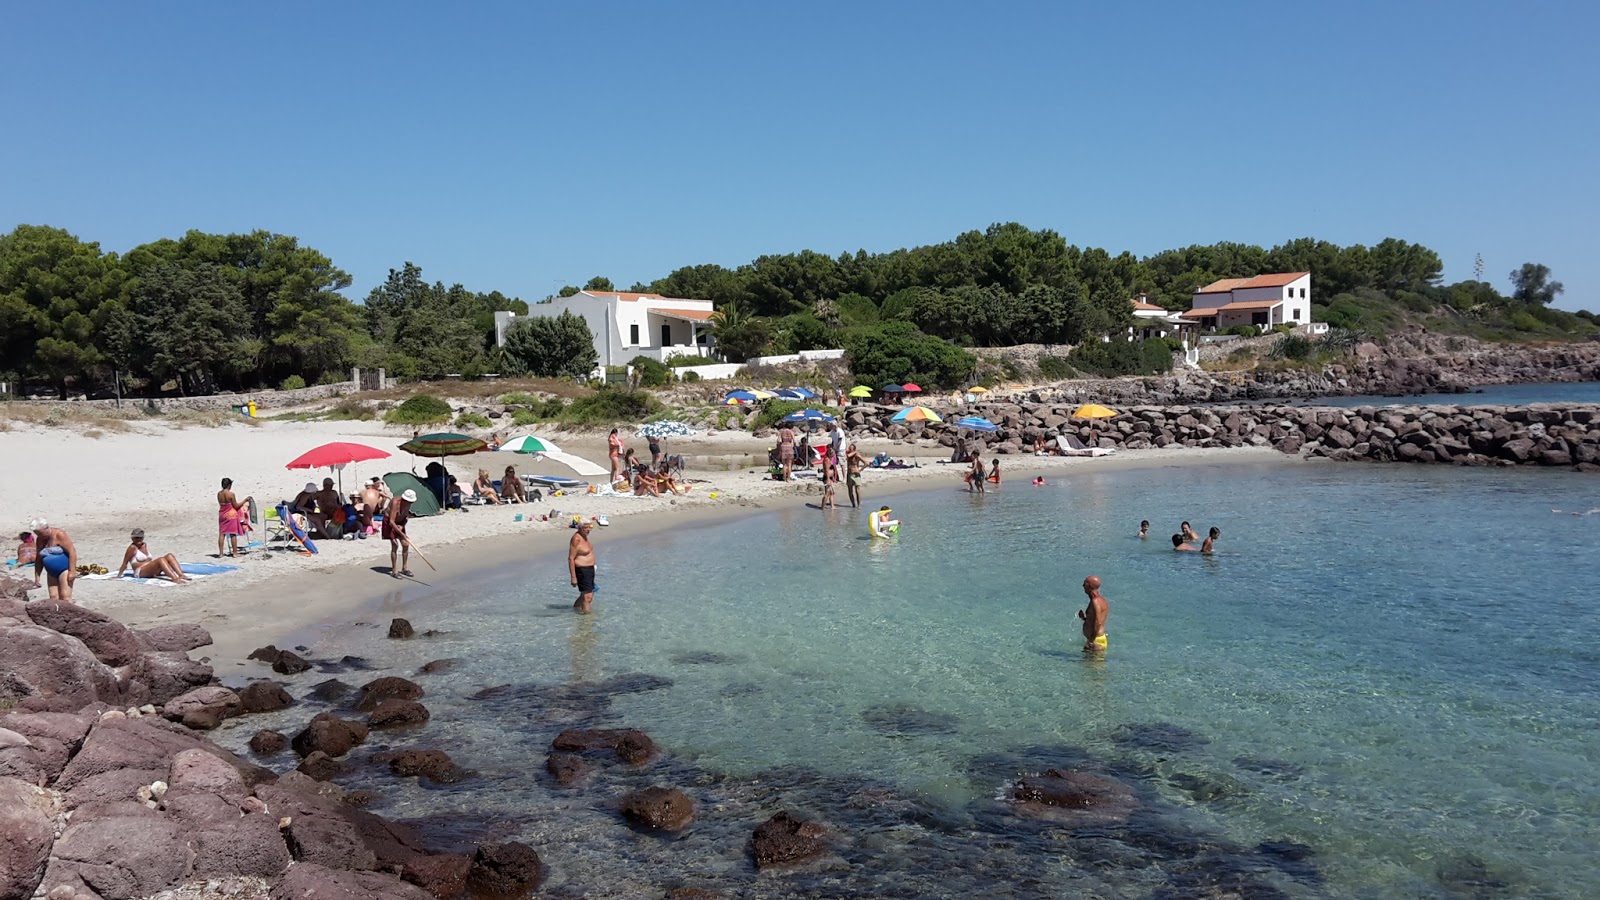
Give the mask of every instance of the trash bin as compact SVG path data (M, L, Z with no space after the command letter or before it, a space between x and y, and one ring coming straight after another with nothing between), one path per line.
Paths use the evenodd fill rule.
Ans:
M247 404L248 408L248 417L255 418L257 414L257 404L253 401L251 401Z

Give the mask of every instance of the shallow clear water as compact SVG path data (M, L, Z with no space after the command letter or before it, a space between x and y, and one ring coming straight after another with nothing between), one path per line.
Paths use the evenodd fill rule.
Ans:
M1017 896L1205 896L1219 884L1255 896L1600 896L1600 653L1592 643L1600 618L1593 568L1600 519L1550 512L1600 507L1600 481L1572 473L1342 465L1227 465L1097 473L1087 467L1035 489L1023 464L1003 490L980 498L944 488L884 498L907 523L897 540L869 541L862 513L798 508L613 544L596 534L602 564L594 616L574 616L562 559L539 559L393 612L448 635L402 643L345 635L338 646L404 673L429 658L462 657L458 670L424 678L434 723L394 743L445 748L480 777L448 792L372 782L392 796L386 815L502 815L555 866L558 889L620 896L683 881L771 895L970 896L1006 890ZM996 801L1011 777L1055 765L1108 774L1135 787L1139 809L1126 825L1030 822ZM637 726L670 754L644 773L603 772L588 790L553 790L540 772L551 737L568 724ZM839 837L837 857L779 880L752 872L743 848L752 827L784 806L825 820ZM699 824L673 842L622 829L607 804L626 788L677 783L700 803ZM521 693L490 701L467 699L482 686L594 682L634 672L670 678L672 686L601 698ZM1074 614L1086 574L1100 574L1111 606L1106 657L1084 659ZM1165 539L1182 519L1224 530L1215 557L1173 552ZM1155 522L1148 542L1134 537L1141 517Z
M1600 382L1487 385L1470 393L1434 394L1400 397L1368 395L1341 397L1328 397L1305 402L1309 405L1326 405L1350 407L1370 405L1424 405L1433 404L1456 405L1524 405L1534 403L1600 403Z

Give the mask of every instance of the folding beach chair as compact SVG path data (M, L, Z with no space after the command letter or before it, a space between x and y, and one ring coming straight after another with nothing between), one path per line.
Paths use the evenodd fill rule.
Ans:
M288 544L295 543L294 537L288 526L279 515L280 506L270 506L262 512L263 522L266 528L265 547L270 550L274 544Z

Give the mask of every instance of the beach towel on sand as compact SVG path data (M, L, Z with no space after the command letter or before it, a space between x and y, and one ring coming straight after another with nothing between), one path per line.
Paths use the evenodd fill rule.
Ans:
M180 566L186 575L196 579L236 571L238 566L204 563L179 563ZM120 579L114 573L79 576L83 580L114 580L146 585L165 586L173 586L175 583L164 577L140 578L126 572Z

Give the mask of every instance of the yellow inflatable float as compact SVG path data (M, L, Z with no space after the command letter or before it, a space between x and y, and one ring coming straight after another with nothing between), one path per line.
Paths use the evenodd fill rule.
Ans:
M890 507L884 506L877 511L872 512L869 516L869 534L874 538L887 538L898 533L901 524L900 520L892 518L892 511Z

